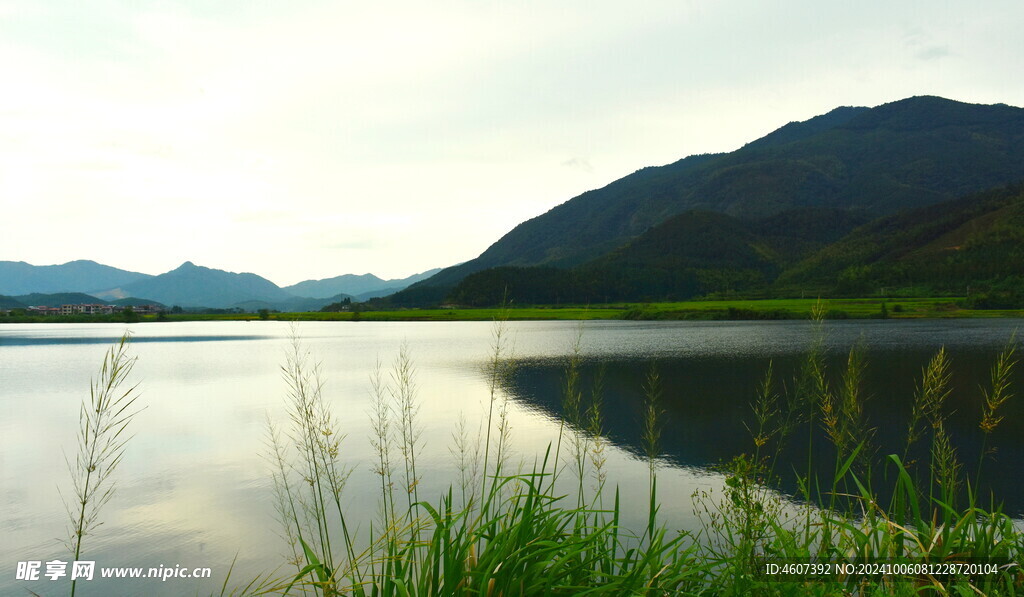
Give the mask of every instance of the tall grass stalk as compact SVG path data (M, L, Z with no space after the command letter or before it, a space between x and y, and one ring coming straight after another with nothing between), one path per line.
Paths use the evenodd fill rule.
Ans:
M585 504L584 491L586 460L586 443L583 418L583 408L582 403L583 391L581 386L582 342L584 332L583 321L577 327L565 369L562 390L562 409L563 415L559 420L559 430L556 445L554 463L555 467L551 479L552 488L559 475L561 464L561 449L567 430L571 451L571 466L576 479L576 498L577 508Z
M779 399L774 387L774 363L770 360L756 398L752 405L752 409L756 426L756 430L747 424L747 429L752 438L754 446L754 462L760 466L763 459L762 449L766 447L772 439L781 431L776 424L779 414Z
M951 392L950 383L951 376L948 356L943 346L932 358L922 371L922 379L915 394L915 399L913 403L910 422L908 428L903 456L905 462L912 446L921 439L927 429L921 425L926 424L935 429L942 421L942 407Z
M503 310L503 316L495 319L491 331L491 352L485 366L488 388L487 416L484 425L484 454L481 469L481 507L486 508L492 501L485 497L498 488L498 483L503 467L504 444L508 439L507 405L502 398L502 385L511 374L512 359L511 336L507 323L507 308ZM498 408L497 435L498 445L496 450L497 456L493 471L488 470L491 462L492 431L495 427L495 408ZM489 477L492 483L489 491L486 485ZM491 513L482 510L481 515L485 517Z
M662 403L662 389L660 376L656 364L652 362L647 374L644 384L643 422L642 429L642 441L648 466L649 486L649 498L647 536L649 541L654 541L655 530L658 510L657 487L657 474L658 462L661 452L661 418L664 413Z
M390 401L391 391L384 377L382 364L378 358L370 375L372 403L370 416L373 435L369 441L377 454L377 459L373 472L379 476L381 493L380 500L380 526L388 536L394 533L398 518L395 505L393 472L392 465L393 454L392 437L393 415Z
M391 374L392 382L391 390L394 408L398 418L398 442L403 464L403 476L407 507L406 516L410 526L411 542L418 543L420 536L420 523L416 508L419 503L419 488L420 480L416 466L416 457L420 442L421 431L417 419L419 411L419 405L416 399L416 390L415 373L407 343L402 343ZM411 560L410 564L414 569L418 564L418 551L414 549L410 551Z
M607 472L606 467L607 459L606 450L609 442L604 436L604 382L606 370L603 365L597 368L592 384L590 403L587 410L587 433L590 442L588 452L594 479L594 493L598 508L604 509L603 490L607 480Z
M464 413L460 413L453 434L453 447L449 450L455 459L459 475L459 484L462 507L470 511L475 510L477 503L476 491L478 486L480 472L479 467L481 453L481 434L479 428L476 434L471 434L469 430L469 424Z
M125 432L130 422L139 411L134 406L138 398L137 385L128 385L128 379L137 360L128 354L130 334L125 333L117 344L108 350L104 358L98 378L91 382L89 402L82 402L79 413L78 450L74 463L68 462L73 488L73 501L64 500L69 519L69 535L66 545L76 561L81 556L84 539L100 526L99 511L112 498L115 488L113 474L122 460L126 443L130 438ZM75 595L76 580L72 580L70 594Z
M990 436L1004 419L1000 411L1006 402L1011 399L1010 382L1012 374L1017 364L1016 345L1016 333L1012 334L1005 347L998 357L991 370L990 380L991 388L982 390L983 397L982 414L979 427L983 434L983 439L976 471L975 488L980 485L981 473L986 457L991 455Z
M280 527L279 535L284 540L289 552L285 562L295 567L298 572L302 569L303 558L301 554L301 545L305 540L302 536L304 525L300 524L300 518L296 506L298 501L290 474L290 459L288 455L288 447L282 439L281 432L268 413L266 421L267 433L265 444L266 448L266 457L271 466L271 477L274 496L275 513Z
M288 390L287 409L291 424L289 436L297 452L296 462L292 465L309 490L295 495L304 510L304 516L300 518L296 510L294 524L300 528L305 521L310 527L304 533L314 542L301 541L308 565L313 564L310 551L318 553L315 568L308 571L323 595L337 594L337 572L342 569L336 561L335 547L342 549L348 560L347 570L356 576L360 575L353 542L341 502L341 495L351 471L340 462L340 445L343 437L337 422L323 395L324 383L320 364L312 361L309 351L301 341L297 328L293 328L291 342L282 371ZM340 527L340 539L329 522L336 516Z

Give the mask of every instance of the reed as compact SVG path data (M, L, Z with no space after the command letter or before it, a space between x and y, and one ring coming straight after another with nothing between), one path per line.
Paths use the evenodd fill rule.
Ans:
M105 355L98 377L91 382L89 400L81 404L79 415L78 448L74 462L67 461L72 483L72 500L62 498L69 517L68 539L64 542L76 561L81 557L85 537L93 534L102 523L98 514L114 495L115 486L113 475L123 458L125 447L130 438L126 432L131 421L140 410L134 407L138 398L137 385L128 385L128 379L137 360L128 354L130 334L126 332L117 344L110 348ZM74 597L78 583L72 579L70 593Z
M291 425L288 435L296 455L289 466L279 466L278 473L285 481L292 472L297 475L304 490L287 493L291 499L289 524L293 525L307 563L299 573L300 578L309 575L311 583L320 595L338 595L338 576L350 572L358 577L362 573L355 565L356 559L353 541L341 502L341 495L351 471L340 460L341 433L336 418L323 397L324 383L320 364L313 361L309 351L299 338L297 328L292 329L292 340L281 372L288 389L287 410ZM344 566L336 560L336 546L341 548L348 558Z
M1000 412L1006 402L1012 398L1012 393L1010 387L1010 378L1017 364L1016 343L1016 333L1014 333L997 359L991 370L990 380L991 388L982 390L982 413L979 427L983 433L983 442L979 457L974 486L978 487L980 483L981 473L986 457L992 455L992 447L989 438L1003 420L1003 416Z
M594 479L594 494L599 507L603 508L603 492L607 479L607 472L606 467L607 457L606 452L608 441L604 436L604 405L603 407L605 369L602 364L597 370L592 383L591 398L587 411L586 420L587 438L589 442L588 454Z

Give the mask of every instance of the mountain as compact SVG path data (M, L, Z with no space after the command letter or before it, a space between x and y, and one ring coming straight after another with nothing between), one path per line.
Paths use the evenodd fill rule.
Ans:
M121 307L126 307L130 306L133 307L153 305L162 308L166 308L167 306L157 301L144 298L127 297L129 298L126 298L109 301L109 304Z
M449 301L474 306L495 305L506 299L519 304L542 304L680 300L701 296L739 292L747 296L864 296L908 292L913 295L966 295L973 306L1011 309L1024 305L1024 182L871 220L864 213L824 208L792 210L764 218L748 219L708 211L690 211L671 218L621 248L573 268L500 266L468 275L450 292Z
M81 293L31 293L29 294L10 297L25 306L36 306L57 307L67 304L105 304L105 301L101 300L94 296Z
M971 294L971 288L996 293L1015 292L1024 295L1024 184L1016 184L883 218L860 228L783 272L775 284L780 288L801 288L836 294L857 295L874 294L884 287L917 287L934 294Z
M148 274L127 271L86 260L78 260L59 265L36 266L23 262L0 261L0 295L19 295L35 293L84 292L89 293L103 289L115 287L150 278Z
M73 261L59 266L36 266L21 262L0 262L0 285L10 290L0 293L2 308L17 308L29 305L50 306L80 303L103 303L121 305L154 304L217 308L239 307L248 310L266 308L281 311L316 311L325 305L347 299L359 301L396 292L439 271L435 269L402 279L383 280L371 274L360 276L347 275L325 280L303 282L288 288L299 291L308 290L313 295L300 295L280 288L265 278L249 273L235 273L198 266L188 261L176 269L157 276L130 272L88 261ZM79 290L60 291L48 290L55 287L89 288L88 296ZM351 288L352 292L333 292L331 287L339 284Z
M294 297L266 279L251 273L234 273L198 266L190 262L185 262L176 269L157 276L123 285L119 289L124 296L147 297L169 306L227 308L241 302L254 300L270 302L285 301Z
M24 308L30 306L23 303L12 297L4 295L0 295L0 309L13 309Z
M255 312L261 309L267 309L282 312L309 312L318 311L325 306L334 303L339 303L347 298L351 301L354 297L344 294L340 294L332 297L322 298L293 297L279 301L252 300L239 302L231 305L249 312Z
M781 271L840 238L870 219L866 214L830 208L802 208L759 219L746 219L719 213L700 210L689 211L666 220L624 246L601 257L567 270L548 266L492 268L466 276L449 296L454 303L470 305L492 305L501 302L504 296L520 304L675 300L706 294L767 288Z
M408 284L404 284L399 286L389 286L357 294L352 298L358 302L363 302L372 299L387 296L401 291L408 287ZM438 269L433 271L436 273L441 270Z
M447 269L391 297L396 305L439 300L465 276L491 267L546 265L565 268L578 265L616 250L672 216L695 209L743 217L763 217L802 207L822 207L861 211L878 216L950 200L962 195L1024 179L1024 109L1001 104L976 105L923 95L871 108L842 107L804 122L791 123L731 153L690 156L667 166L645 168L599 189L589 191L515 227L474 260Z
M282 289L296 296L316 298L333 298L340 294L356 297L360 300L387 295L401 290L414 283L430 277L439 272L441 268L437 268L401 279L384 280L370 273L361 275L347 274L331 278L318 280L307 280Z
M316 280L308 280L289 286L283 287L284 290L296 296L302 296L314 298L324 298L341 293L346 293L352 295L373 290L387 286L387 282L372 274L368 273L363 275L345 274L331 278Z

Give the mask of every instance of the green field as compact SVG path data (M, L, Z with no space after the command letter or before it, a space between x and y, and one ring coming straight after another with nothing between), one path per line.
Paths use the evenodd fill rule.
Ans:
M699 301L637 304L629 303L590 306L485 308L414 309L388 311L284 313L270 313L270 319L324 321L491 321L497 319L520 320L595 320L599 319L670 320L745 320L768 319L806 319L819 301L815 299L762 299L758 300ZM878 299L855 298L851 299L820 299L826 318L833 319L859 318L891 318L895 319L930 318L1024 317L1024 310L982 310L961 308L957 299L945 298L905 298L882 301ZM195 316L187 315L168 316L168 320L185 319L256 319L252 314Z
M645 320L734 320L807 319L819 299L737 299L655 303L624 303L584 306L484 308L409 309L386 311L269 313L269 319L295 321L491 321L496 319L519 320L587 320L610 319ZM1024 317L1024 310L988 310L963 308L961 299L954 297L898 299L856 298L820 299L826 319L890 318L895 319L940 318ZM9 316L0 316L0 323L91 322L125 322L118 316ZM261 316L252 313L232 314L197 314L184 313L142 317L140 321L205 321L258 320Z

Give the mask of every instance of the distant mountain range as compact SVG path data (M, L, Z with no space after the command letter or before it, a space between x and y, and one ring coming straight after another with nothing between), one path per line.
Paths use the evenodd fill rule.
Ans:
M161 275L137 281L99 294L102 298L121 298L125 296L152 297L165 304L191 306L226 307L240 302L253 300L269 302L282 302L294 297L266 279L252 273L233 273L195 265L191 262L186 262L177 268Z
M430 277L439 272L442 268L436 268L402 279L384 280L370 273L360 275L348 274L326 279L304 281L284 288L284 290L294 295L315 298L331 298L341 294L351 295L357 300L362 301L367 299L385 296L403 289L414 283Z
M20 295L35 293L84 292L89 294L153 277L147 274L126 271L87 260L78 260L59 265L36 266L23 262L0 261L0 295Z
M726 279L711 284L722 258L712 247L730 250L748 247L728 259L746 252L744 274L768 282L795 261L823 247L822 239L805 242L802 238L829 217L827 210L840 210L850 216L836 232L851 232L842 226L939 203L1024 180L1024 109L1005 105L973 105L925 95L870 108L845 106L803 122L791 123L731 153L691 156L666 166L645 168L599 189L589 191L515 227L475 259L445 270L388 298L392 305L420 305L467 298L467 288L455 289L464 280L473 285L473 293L495 294L495 288L483 293L482 277L470 282L467 276L497 268L502 271L486 274L493 285L506 285L512 277L530 276L517 268L542 267L593 273L592 283L632 288L630 268L662 268L664 276L676 276L689 292L661 296L686 296L716 288L738 288ZM703 244L688 243L695 252L678 264L669 264L653 249L671 238L688 245L682 237L701 239ZM782 237L763 238L758 226L769 226L771 217L792 217L804 230L791 230L784 247L773 244ZM700 284L678 269L685 263L687 268L703 270ZM570 277L533 272L560 284L568 283ZM630 291L629 296L638 297L647 293Z
M26 262L0 262L0 308L11 308L81 303L137 304L142 301L186 308L239 308L252 311L264 308L286 311L311 311L345 299L360 300L359 296L378 296L403 289L409 284L440 271L435 269L403 280L382 280L371 274L362 276L346 275L325 280L305 282L283 289L263 277L250 273L235 273L199 266L187 261L174 270L155 276L122 270L90 261L73 261L62 265L34 266ZM299 290L309 290L313 295L302 295Z

